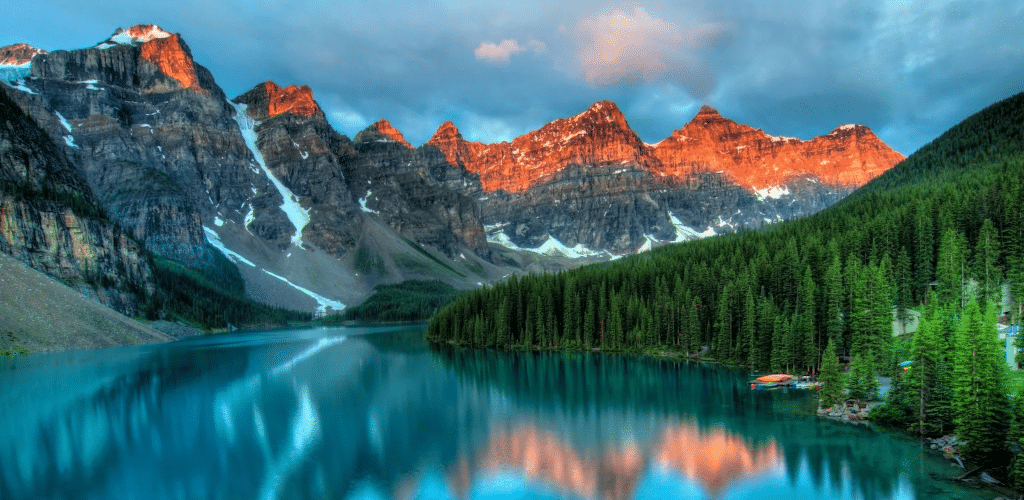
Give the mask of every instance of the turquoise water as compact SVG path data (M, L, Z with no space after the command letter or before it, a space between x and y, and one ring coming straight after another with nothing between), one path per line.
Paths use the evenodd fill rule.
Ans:
M801 391L749 391L746 373L702 364L616 355L503 353L429 347L422 341L423 327L374 327L229 334L159 345L5 357L0 362L0 499L48 498L231 499L315 498L352 499L642 498L791 499L991 498L997 495L967 489L941 479L957 473L948 463L908 437L812 417L814 394Z

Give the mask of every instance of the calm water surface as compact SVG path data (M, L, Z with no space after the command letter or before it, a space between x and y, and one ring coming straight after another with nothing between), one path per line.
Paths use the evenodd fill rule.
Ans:
M749 391L746 373L699 364L615 355L506 353L430 348L422 341L423 327L339 328L223 335L159 345L0 358L0 499L73 498L206 499L386 499L595 498L833 499L992 498L995 494L962 488L942 479L956 473L948 463L906 437L810 417L815 396L801 391Z

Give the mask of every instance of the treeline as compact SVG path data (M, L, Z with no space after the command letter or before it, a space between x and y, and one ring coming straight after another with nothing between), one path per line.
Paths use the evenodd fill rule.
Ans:
M689 356L700 355L754 369L799 373L816 372L829 339L840 356L870 358L876 368L890 371L895 364L892 320L908 321L911 307L923 302L933 288L941 302L965 305L973 298L984 304L998 295L1002 282L1011 281L1013 297L1024 297L1024 261L1021 257L1024 243L1024 141L994 138L993 129L1010 138L1024 136L1024 95L1018 95L986 109L957 126L842 203L812 217L756 231L747 231L658 249L620 261L553 274L515 279L459 297L432 318L427 335L430 340L468 346L528 349L599 349L609 351L673 351Z
M319 321L324 324L339 324L346 321L392 322L425 321L454 298L458 291L452 286L437 280L410 280L395 284L378 285L374 289L374 293L358 306L348 308L341 314L326 317Z

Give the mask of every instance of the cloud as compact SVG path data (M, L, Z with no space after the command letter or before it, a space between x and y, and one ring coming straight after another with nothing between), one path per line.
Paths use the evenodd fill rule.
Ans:
M509 62L511 56L528 50L538 54L545 52L546 46L544 43L537 40L531 40L524 45L520 45L518 41L514 39L506 39L497 44L489 42L483 42L473 51L476 59L498 64L504 64Z
M592 84L602 86L635 83L639 81L670 81L680 84L695 98L704 98L715 88L715 76L712 66L700 51L717 48L732 37L733 27L727 23L708 23L685 29L655 17L642 8L636 6L632 13L616 10L604 12L580 21L575 32L579 46L579 61L586 80Z

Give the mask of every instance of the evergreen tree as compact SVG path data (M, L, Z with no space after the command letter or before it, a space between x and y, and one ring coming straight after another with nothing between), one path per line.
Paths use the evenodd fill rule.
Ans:
M874 361L870 354L855 354L853 358L847 378L847 385L850 398L858 400L870 400L877 399L878 395L878 382L874 370Z
M819 380L822 384L819 394L820 402L819 406L823 408L828 408L842 401L845 397L846 390L843 377L835 347L835 343L833 339L829 339L823 352L821 364L821 372Z
M816 288L809 265L805 270L803 280L799 290L798 307L799 311L796 322L797 336L800 340L802 355L798 362L810 373L814 373L818 363L817 330L815 323L816 304L815 300Z
M915 223L915 233L914 278L918 301L926 300L926 295L930 285L934 278L935 267L934 260L934 236L933 221L930 212L923 210L918 213Z
M973 266L973 277L978 283L977 301L981 304L986 304L997 297L1002 279L1002 271L999 266L1000 254L999 238L991 219L985 219L980 231L974 251Z
M913 335L911 351L912 367L907 376L907 387L908 397L914 407L914 416L917 423L916 428L920 434L930 434L937 426L929 418L929 410L931 406L933 393L937 382L937 373L942 355L936 334L928 318L922 317L917 330Z
M825 274L824 281L824 299L826 303L826 331L829 338L837 343L837 347L841 345L843 336L843 303L844 289L842 281L842 265L838 254L834 254L832 261Z
M1008 403L1003 385L1004 377L993 316L990 320L984 317L975 301L971 300L964 311L956 337L953 382L953 398L954 420L958 438L968 443L961 447L961 451L970 461L985 462L1001 449L1007 431Z
M746 344L746 355L745 363L750 370L754 370L760 354L760 346L757 340L757 324L758 316L755 299L751 289L747 287L744 300L744 311L742 329L743 333L742 337Z
M895 273L895 296L896 318L900 325L900 333L905 333L907 321L909 320L909 311L913 304L913 285L911 273L911 266L910 257L905 247L902 247L897 258Z
M947 229L942 236L938 254L937 275L938 282L937 291L938 299L945 304L955 304L962 309L965 304L965 288L967 283L966 274L966 262L964 248L963 236L958 234L952 229Z
M497 312L496 321L496 338L495 342L497 347L504 348L510 345L509 310L509 298L505 297L502 301Z

